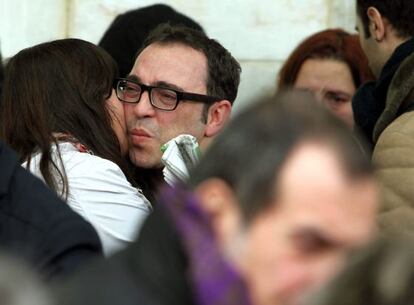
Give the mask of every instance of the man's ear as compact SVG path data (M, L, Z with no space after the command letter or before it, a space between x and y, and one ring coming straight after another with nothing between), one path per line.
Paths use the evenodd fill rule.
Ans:
M240 211L233 191L229 185L221 179L217 178L211 178L202 182L196 187L195 192L196 196L199 198L203 211L208 215L211 220L212 227L216 237L221 244L225 245L234 238L235 234L239 231L241 222Z
M386 35L386 21L379 11L374 7L369 7L367 10L367 14L369 21L369 28L371 35L378 42L379 42L383 41Z
M232 107L230 101L226 100L221 100L211 105L208 111L206 126L205 131L205 137L213 137L219 133L223 128L225 124L229 121L231 113Z

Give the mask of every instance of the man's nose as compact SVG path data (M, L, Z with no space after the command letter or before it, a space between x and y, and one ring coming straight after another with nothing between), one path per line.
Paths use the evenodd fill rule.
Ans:
M290 265L290 267L283 270L285 271L279 270L284 274L280 274L280 283L278 284L279 294L283 296L288 299L295 299L299 297L300 293L306 290L311 285L312 279L312 275L311 270L305 266L300 266Z
M314 91L314 95L318 102L323 103L325 99L325 92L324 88L320 88L322 89L316 90Z
M137 117L149 117L154 115L155 113L155 109L152 105L150 101L150 95L148 90L146 90L141 93L141 96L139 102L135 104L134 109L134 113L135 113Z

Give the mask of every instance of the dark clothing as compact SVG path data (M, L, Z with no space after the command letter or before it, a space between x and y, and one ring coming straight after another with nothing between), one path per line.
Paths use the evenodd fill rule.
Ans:
M373 147L378 139L379 134L374 135L374 128L379 118L386 108L386 102L389 86L397 70L401 64L414 50L414 38L398 46L391 58L387 62L382 70L379 78L377 81L367 82L358 89L353 98L352 103L353 110L356 127L366 138Z
M379 210L378 223L383 233L396 233L400 235L406 234L414 236L414 133L414 114L413 110L414 98L414 39L410 39L399 46L384 67L377 85L373 87L370 92L368 87L361 88L363 93L369 92L377 99L365 100L360 99L354 100L355 105L361 105L367 101L373 105L377 102L378 111L370 118L371 123L367 132L371 134L372 141L375 145L372 156L372 161L375 167L376 174L381 186L382 203ZM356 111L356 117L364 118L364 113L357 113L362 109L357 107L353 109Z
M166 185L163 174L162 168L155 168L149 169L141 168L131 164L131 168L133 168L133 175L134 179L137 184L141 189L144 195L150 202L153 206L158 202L159 192L162 187Z
M57 298L59 305L113 305L117 304L134 305L250 305L246 287L243 280L222 255L216 243L214 234L210 227L210 220L203 212L199 206L198 200L185 188L178 187L166 189L160 198L160 202L156 205L153 213L149 216L140 233L138 240L126 250L115 255L109 259L92 266L74 278L62 288L57 290Z
M0 247L11 254L19 256L31 263L40 273L42 277L48 280L52 278L69 274L86 261L91 258L101 254L101 247L99 239L92 226L73 211L61 200L41 181L22 168L18 161L17 155L13 151L0 141Z
M57 304L62 305L159 305L194 305L191 289L186 274L188 267L188 262L175 230L162 209L157 204L153 213L149 216L140 233L138 241L130 246L124 251L119 252L109 259L98 262L80 273L56 291Z

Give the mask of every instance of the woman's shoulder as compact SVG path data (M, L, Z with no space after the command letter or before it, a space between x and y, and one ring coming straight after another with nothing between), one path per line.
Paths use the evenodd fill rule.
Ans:
M71 143L63 143L59 145L59 150L62 161L66 172L69 176L72 173L81 173L84 175L89 175L95 173L109 172L113 174L118 175L126 179L122 171L118 165L112 161L87 152L81 152L74 147Z

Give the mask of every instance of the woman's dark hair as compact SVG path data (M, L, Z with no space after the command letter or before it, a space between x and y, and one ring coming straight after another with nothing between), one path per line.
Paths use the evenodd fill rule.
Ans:
M286 61L281 69L279 74L278 87L279 91L293 86L303 63L308 59L333 59L341 61L347 64L350 69L355 87L357 88L366 81L373 80L374 76L369 68L367 59L360 45L358 35L352 35L341 29L329 29L314 34L309 37L299 44Z
M110 110L106 105L106 100L111 94L113 81L117 76L117 66L113 59L102 49L89 42L77 39L64 39L45 43L23 50L10 59L6 67L6 76L4 82L2 107L0 112L1 136L18 154L21 162L27 161L29 167L32 154L38 152L42 154L40 162L40 171L46 183L54 190L66 196L68 189L67 179L65 173L60 171L51 154L51 144L57 141L54 136L57 132L71 135L96 155L114 162L126 173L127 169L122 158L118 139L112 128ZM63 190L57 186L63 181ZM53 174L57 171L60 180Z

